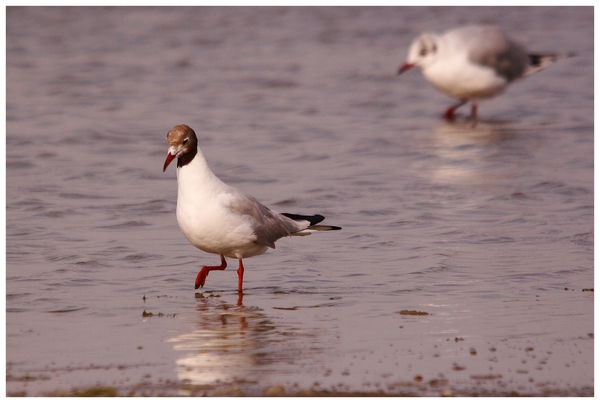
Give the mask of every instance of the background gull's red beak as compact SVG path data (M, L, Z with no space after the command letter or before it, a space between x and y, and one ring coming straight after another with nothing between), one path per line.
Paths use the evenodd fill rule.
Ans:
M415 68L415 64L409 63L403 63L400 67L398 71L398 75L403 73L404 72L413 68L414 66Z

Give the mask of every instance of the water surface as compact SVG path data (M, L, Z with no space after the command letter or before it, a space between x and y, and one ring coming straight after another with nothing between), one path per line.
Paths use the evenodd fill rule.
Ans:
M6 348L7 394L37 396L103 386L115 387L119 394L160 395L396 394L401 395L593 395L593 212L593 8L15 8L7 8L6 260ZM278 241L277 249L246 261L244 299L238 301L235 261L223 272L212 272L203 290L192 289L199 268L218 263L218 257L194 249L181 234L175 219L176 181L173 167L162 173L168 129L182 122L194 127L212 170L222 179L280 212L325 214L327 223L344 227L340 231ZM439 118L452 101L428 85L418 71L395 76L412 39L422 30L442 30L469 22L496 22L535 50L575 51L577 55L513 85L504 96L480 104L480 122L475 128L464 119L467 107L453 124Z

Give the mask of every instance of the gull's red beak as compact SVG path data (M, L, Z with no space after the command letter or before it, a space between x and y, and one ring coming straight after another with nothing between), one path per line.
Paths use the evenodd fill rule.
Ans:
M414 66L415 68L415 64L409 63L405 63L401 65L398 71L398 75L403 73L408 70L412 69Z
M168 166L175 157L175 155L168 153L167 157L164 164L163 171L164 172Z

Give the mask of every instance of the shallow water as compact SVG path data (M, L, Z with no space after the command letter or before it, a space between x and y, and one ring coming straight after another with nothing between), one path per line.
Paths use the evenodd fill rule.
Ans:
M100 385L115 387L120 394L154 395L373 394L426 395L593 395L593 8L11 8L7 11L6 394L45 395ZM162 174L168 129L183 122L195 128L211 168L219 177L281 212L325 214L327 223L344 227L342 231L278 241L277 249L246 261L244 300L238 301L235 267L212 273L200 293L192 289L200 266L218 263L218 258L193 248L182 235L175 220L176 182L173 166ZM423 30L442 30L468 22L497 22L535 50L577 51L577 55L513 85L504 96L480 103L480 123L475 127L461 118L450 125L439 116L452 101L429 86L418 71L395 75L413 37Z

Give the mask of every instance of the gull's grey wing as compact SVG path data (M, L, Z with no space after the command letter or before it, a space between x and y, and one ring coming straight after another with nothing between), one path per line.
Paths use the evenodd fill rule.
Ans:
M464 34L472 49L469 55L470 60L478 64L493 68L498 75L503 77L509 82L523 76L530 62L529 57L526 51L523 47L506 36L506 35L500 28L493 26L485 26L481 27L468 27Z
M236 213L245 217L250 224L257 238L255 241L257 244L275 248L275 241L283 237L289 236L303 229L301 228L292 220L282 216L263 205L253 197L244 194L238 191L234 191L229 197L227 207Z

